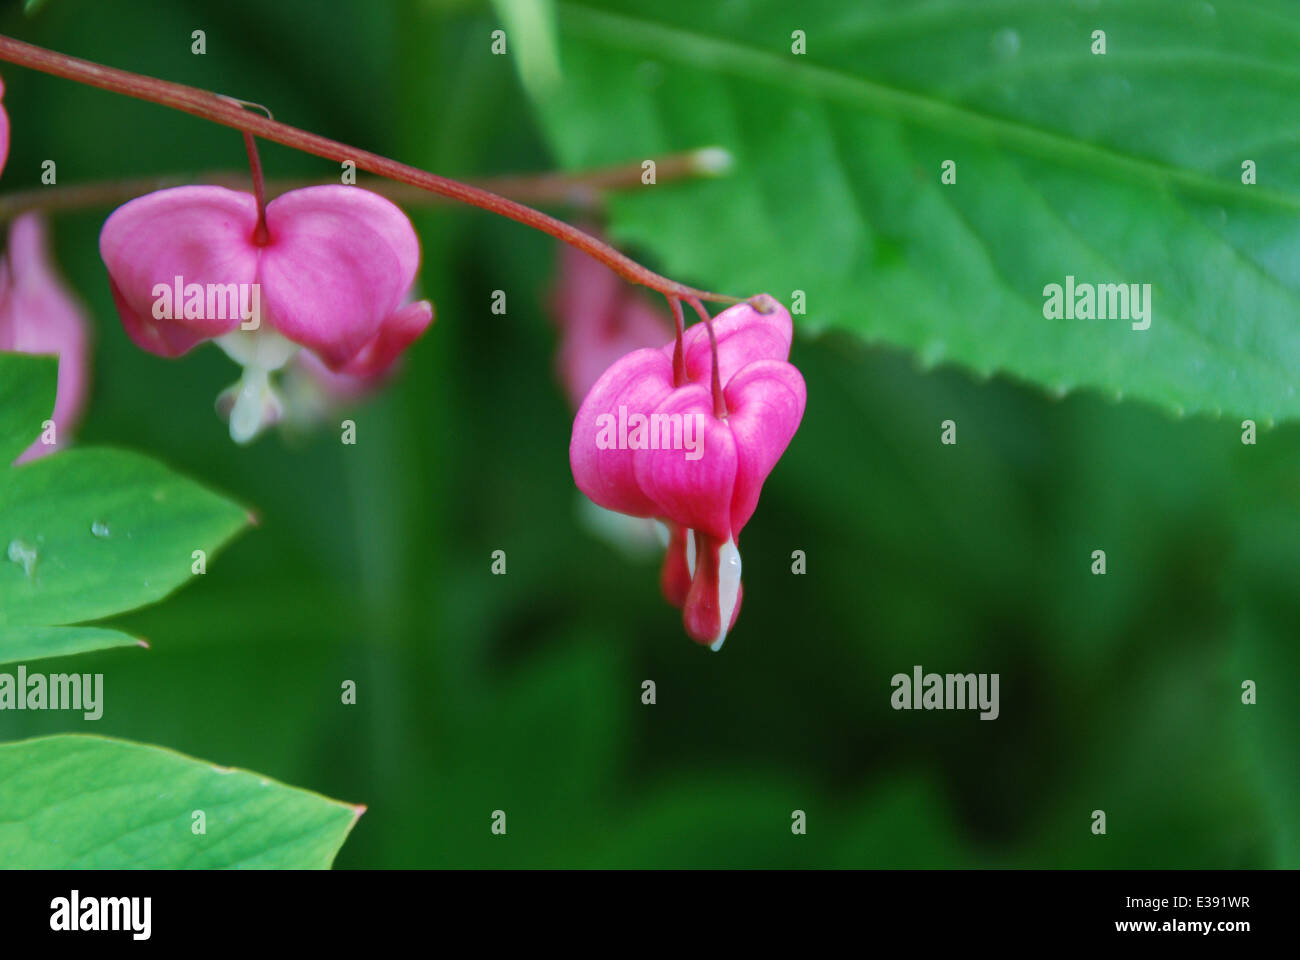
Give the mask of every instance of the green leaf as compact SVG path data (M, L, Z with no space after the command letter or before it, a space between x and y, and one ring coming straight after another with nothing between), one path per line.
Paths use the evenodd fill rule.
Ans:
M24 12L28 17L35 16L45 4L48 0L25 0L24 7Z
M566 166L618 162L718 143L735 155L734 174L721 180L647 186L614 199L611 228L616 239L654 252L666 274L740 296L766 290L789 304L794 290L806 291L806 328L839 328L914 351L928 365L947 359L985 375L1003 371L1058 392L1081 386L1149 401L1176 412L1228 412L1265 420L1300 416L1294 378L1300 367L1300 160L1285 122L1300 78L1293 59L1300 23L1292 7L1238 2L1193 5L1179 0L1107 5L959 2L931 5L876 0L792 9L779 0L709 5L694 0L557 2L562 82L528 86L552 145ZM1135 331L1129 319L1045 319L1044 287L1078 282L1151 284L1151 328ZM1095 28L1107 31L1106 54L1091 53ZM1258 184L1243 185L1243 161L1255 162ZM940 183L941 166L956 162L956 184ZM805 32L806 54L792 53L794 30ZM511 36L517 47L543 42L524 33Z
M63 624L106 617L159 600L192 577L193 551L204 550L209 558L248 521L246 510L146 457L124 450L72 449L0 473L0 562L0 626Z
M148 646L143 641L113 629L88 626L36 626L10 627L0 626L0 664L34 660L129 646Z
M57 383L57 357L12 353L0 353L0 470L4 469L39 438L43 423L53 412Z
M0 868L328 868L363 809L279 783L250 772L219 767L161 748L93 736L56 736L0 745ZM196 810L204 813L206 833L194 832Z

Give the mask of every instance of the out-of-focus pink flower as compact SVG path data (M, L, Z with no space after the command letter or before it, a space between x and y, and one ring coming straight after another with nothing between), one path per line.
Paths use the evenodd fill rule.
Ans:
M6 164L10 138L9 121L7 113L2 104L0 104L0 173ZM5 88L2 79L0 79L0 98L3 98Z
M138 346L163 356L175 357L212 338L245 370L230 403L231 437L245 443L276 417L280 402L268 378L303 347L315 353L329 370L364 378L380 376L433 319L430 302L404 303L419 267L420 245L407 216L386 198L355 187L338 185L291 190L265 206L265 239L260 238L258 206L254 195L213 186L189 186L155 192L127 203L108 218L100 235L100 251L109 273L114 300L127 333Z
M51 452L66 443L85 406L89 384L90 362L90 336L86 310L70 291L50 261L46 225L40 215L29 213L19 217L10 225L6 250L0 258L0 350L37 354L55 354L59 357L56 401L52 418L55 424L54 443L45 443L40 437L18 458L20 463Z
M803 378L787 360L792 330L789 313L768 296L762 314L748 302L728 308L714 322L719 378L726 410L722 416L710 386L714 359L705 325L694 326L684 337L685 381L675 383L672 358L675 345L634 351L614 363L593 386L576 414L570 449L571 465L577 487L598 504L622 513L668 520L671 539L661 582L666 596L675 601L684 588L683 565L690 581L682 600L684 625L691 638L719 649L739 611L741 562L736 540L756 507L763 482L785 450L802 417L807 396Z
M572 406L576 409L600 375L621 357L635 349L657 345L672 334L672 329L665 318L652 307L639 292L594 258L567 244L562 244L559 276L552 298L552 312L560 332L560 341L556 360L559 377Z
M597 260L567 244L560 244L559 271L550 299L551 314L560 336L556 356L556 373L570 403L575 411L601 374L620 357L636 349L660 344L673 333L668 321L642 295ZM657 521L612 512L585 498L580 498L579 518L586 529L634 559L651 554L662 546ZM598 234L596 227L586 225L587 233Z

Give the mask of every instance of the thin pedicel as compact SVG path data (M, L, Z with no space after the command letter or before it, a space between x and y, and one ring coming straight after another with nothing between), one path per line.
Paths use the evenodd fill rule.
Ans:
M244 173L232 170L207 170L185 175L154 175L45 186L0 195L0 222L6 222L29 210L50 213L103 207L112 209L144 194L171 187L205 183L242 190L246 181ZM569 171L552 171L471 179L465 182L528 204L566 206L592 212L601 208L608 192L635 188L641 184L642 166L640 162ZM693 177L717 176L727 167L717 159L727 153L714 146L653 157L659 183ZM447 198L408 184L373 176L358 177L355 186L377 193L402 206L418 206L449 202ZM264 181L268 199L304 187L339 183L338 176L326 178L269 178Z
M0 35L0 60L98 88L179 110L298 150L340 162L351 162L361 169L493 212L545 232L588 253L629 281L649 287L668 297L730 304L741 303L743 299L700 290L659 275L579 229L525 205L483 189L440 176L269 118L251 114L227 96L106 66Z

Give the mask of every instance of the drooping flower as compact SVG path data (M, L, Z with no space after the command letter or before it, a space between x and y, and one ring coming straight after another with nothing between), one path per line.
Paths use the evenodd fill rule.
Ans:
M81 416L88 392L90 365L90 335L86 312L50 262L46 223L38 214L30 213L17 217L10 226L6 250L0 258L0 350L58 356L57 393L52 419L54 431L40 436L18 459L19 463L47 454L65 444Z
M110 215L101 232L100 251L109 273L113 296L127 334L141 348L166 357L176 357L211 338L245 370L229 398L231 437L245 443L279 415L280 400L269 379L301 348L312 351L331 371L362 377L380 374L433 320L429 301L405 302L419 266L419 242L407 216L386 198L353 186L313 186L285 193L265 206L264 223L254 195L214 186L188 186L159 191L129 202Z
M674 342L660 349L636 349L613 364L593 386L575 417L569 455L576 484L593 501L617 512L666 520L673 537L660 582L668 599L682 598L684 628L693 639L719 650L738 613L741 600L741 561L736 541L755 509L763 483L786 448L803 416L807 393L801 375L787 362L792 330L789 314L769 296L728 308L713 321L714 344L707 323L694 326L684 336L682 377L674 375Z

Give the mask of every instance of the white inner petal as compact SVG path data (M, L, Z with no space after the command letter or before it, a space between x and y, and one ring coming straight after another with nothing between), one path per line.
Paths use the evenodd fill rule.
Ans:
M741 557L733 539L728 539L719 549L718 604L720 615L719 634L709 648L716 652L722 648L737 604L741 581Z
M685 532L685 540L686 558L689 576L693 579L695 571L696 559L696 548L694 531L688 527Z
M653 519L652 522L661 547L666 549L669 545L671 536L669 529L663 522L657 519Z
M273 403L273 394L267 370L258 368L247 368L238 385L234 404L230 414L229 424L230 436L236 443L245 444L252 440L262 429L269 405Z
M238 364L245 367L258 367L268 371L279 370L299 349L298 345L284 337L268 325L264 324L257 329L248 331L237 329L216 338L214 342Z

